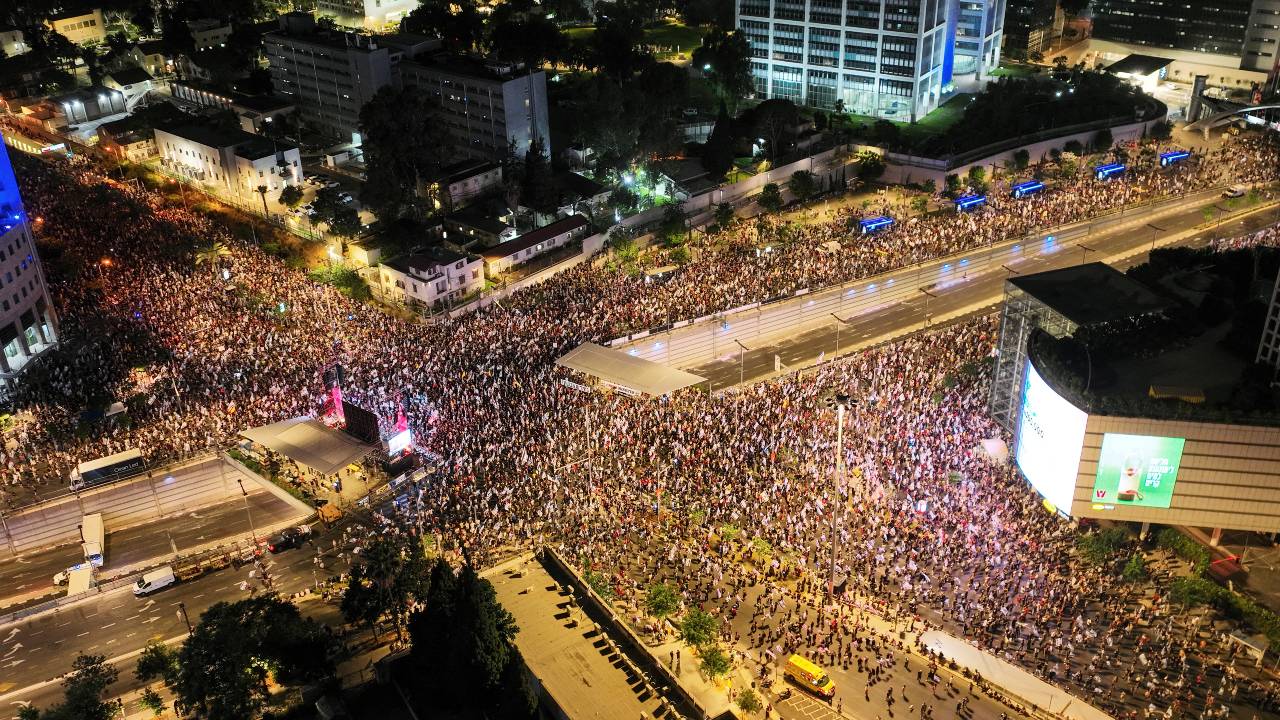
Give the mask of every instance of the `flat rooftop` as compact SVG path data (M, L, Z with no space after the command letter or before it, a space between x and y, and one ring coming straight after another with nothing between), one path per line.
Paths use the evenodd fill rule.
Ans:
M642 700L625 670L608 657L600 646L603 638L581 610L566 606L572 596L561 592L559 585L537 560L530 559L510 570L490 576L499 601L513 616L519 628L515 641L528 666L568 718L634 718L662 716L660 698L652 695ZM578 620L576 627L569 627L572 619Z
M1143 76L1152 74L1171 64L1173 60L1168 58L1139 54L1131 54L1106 68L1107 72L1119 74L1138 75Z
M1010 278L1009 283L1048 306L1079 326L1089 326L1159 312L1170 306L1169 301L1154 293L1145 286L1104 263L1096 262L1062 269Z

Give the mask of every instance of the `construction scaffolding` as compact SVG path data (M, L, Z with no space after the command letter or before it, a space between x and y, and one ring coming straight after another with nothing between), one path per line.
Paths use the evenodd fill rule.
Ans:
M1072 335L1078 326L1062 314L1034 297L1010 281L1005 281L1005 297L1001 317L996 360L989 400L989 413L1002 427L1014 434L1021 404L1029 335L1035 330L1042 329L1057 339Z

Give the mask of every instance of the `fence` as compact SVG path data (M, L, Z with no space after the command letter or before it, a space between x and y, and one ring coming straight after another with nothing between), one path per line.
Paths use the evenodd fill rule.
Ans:
M1148 220L1152 215L1181 209L1187 204L1217 197L1218 188L1130 205L1085 221L1035 232L870 277L817 289L802 289L787 295L713 314L623 336L607 343L613 347L627 347L634 356L676 367L689 367L739 352L738 341L758 343L772 337L797 335L822 324L831 325L835 314L847 322L849 318L907 302L928 303L935 293L984 273L1000 270L1006 265L1032 257L1065 252L1074 243L1103 228L1114 228L1140 212ZM1090 250L1071 249L1087 255Z

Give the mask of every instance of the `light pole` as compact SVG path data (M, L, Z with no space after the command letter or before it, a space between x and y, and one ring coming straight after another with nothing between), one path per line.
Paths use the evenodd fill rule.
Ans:
M836 336L834 357L838 357L840 349L840 339L841 327L846 321L840 318L834 313L829 313L836 321Z
M185 602L179 601L178 603L179 613L185 624L188 631L188 635L192 634L193 630L185 605Z
M244 488L242 478L237 477L237 482L241 490L243 498L245 503L246 513L251 532L251 543L256 551L256 530L253 524L249 500L247 492Z
M1094 248L1089 247L1080 242L1076 245L1082 249L1082 259L1081 264L1084 264L1086 262L1088 253L1094 251Z
M851 403L850 398L846 395L832 392L825 397L824 401L828 407L835 407L837 411L837 440L835 448L835 458L836 470L833 482L833 492L831 513L830 544L831 549L828 588L828 596L834 597L837 551L838 511L843 509L843 504L840 499L840 487L842 483L844 472L843 445L843 427L846 410Z
M744 370L745 352L747 349L742 343L735 338L734 341L740 348L739 354L740 364L740 378L739 385L744 384Z
M925 301L924 312L925 318L924 318L926 328L929 324L930 319L929 310L929 303L931 299L935 297L935 295L925 288L918 288L925 296L926 300Z

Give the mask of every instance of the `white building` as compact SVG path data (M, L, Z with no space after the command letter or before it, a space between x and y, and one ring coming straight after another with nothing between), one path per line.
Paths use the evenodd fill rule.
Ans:
M101 9L95 9L82 13L69 13L56 16L47 20L46 24L55 32L61 34L73 43L80 45L90 45L105 42L106 32L104 19Z
M1004 1L998 0L741 0L737 4L737 27L748 39L755 90L758 97L789 99L797 104L832 110L839 101L848 112L902 121L916 121L934 109L952 92L955 81L980 82L999 62Z
M0 145L0 349L0 398L16 384L20 372L29 362L54 346L57 340L57 320L37 253L28 218L22 205L18 187L7 151Z
M103 78L103 86L120 92L124 97L126 109L131 110L149 94L155 87L154 78L140 67L132 67L112 72Z
M257 187L264 186L273 192L300 182L302 174L299 147L286 142L270 140L244 131L227 131L203 125L184 125L155 129L155 142L163 165L170 170L198 182L226 190L234 197L244 201L257 200Z
M423 253L417 253L380 264L378 274L384 299L409 306L431 308L438 303L447 305L481 290L485 283L484 261L478 256L458 252L442 247L434 247Z
M481 160L465 160L443 168L436 179L419 183L419 194L430 201L434 202L436 208L451 212L462 208L476 199L499 190L503 184L502 167L496 162Z
M574 215L486 249L482 253L488 274L494 276L567 244L587 233L589 222L582 215Z
M216 19L199 19L186 22L194 43L195 51L201 51L216 48L223 47L232 33L232 25Z
M10 28L0 30L0 56L5 57L12 57L27 53L30 49L25 40L25 35L21 29Z

